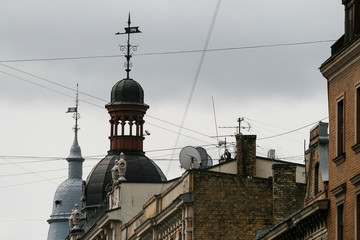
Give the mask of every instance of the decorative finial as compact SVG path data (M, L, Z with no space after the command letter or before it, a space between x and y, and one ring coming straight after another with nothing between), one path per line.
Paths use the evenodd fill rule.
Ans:
M84 161L84 160L81 154L81 149L78 143L77 134L79 129L81 129L78 126L78 119L80 118L80 114L78 112L78 105L79 101L78 92L78 83L77 85L76 94L75 107L69 107L67 112L65 113L73 113L73 117L75 120L75 124L74 129L75 135L73 144L71 148L69 158L68 156L67 160L72 160L76 159L79 160Z
M114 35L116 35L127 34L128 36L127 45L120 45L120 50L124 52L126 60L126 62L123 66L127 69L125 70L127 73L127 79L129 79L129 73L131 70L132 64L130 60L132 56L132 53L137 50L137 46L132 46L130 43L130 34L137 33L141 33L138 26L134 27L131 27L131 23L130 14L129 12L128 21L128 27L125 27L125 32L121 33L119 32Z

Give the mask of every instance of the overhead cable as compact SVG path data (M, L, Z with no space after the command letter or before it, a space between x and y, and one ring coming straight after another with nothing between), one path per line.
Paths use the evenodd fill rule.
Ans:
M298 131L305 128L313 125L319 122L320 121L316 121L316 122L311 123L307 125L293 130L279 134L275 135L262 138L256 139L259 140L263 140L271 138L273 138L285 135L291 133ZM326 117L320 120L321 121L326 119L329 117Z
M187 50L177 51L159 52L155 52L141 53L133 54L133 56L140 56L163 55L181 54L196 53L210 52L225 51L237 50L254 49L264 48L279 47L288 46L305 45L323 43L335 42L337 40L318 40L314 41L310 41L300 42L289 43L267 44L263 45L245 46L236 47L220 48L207 49ZM87 56L64 57L46 58L40 58L24 59L0 60L0 63L23 62L29 62L52 61L58 61L73 60L94 59L111 58L115 58L124 57L124 54L117 54L115 55L109 55Z

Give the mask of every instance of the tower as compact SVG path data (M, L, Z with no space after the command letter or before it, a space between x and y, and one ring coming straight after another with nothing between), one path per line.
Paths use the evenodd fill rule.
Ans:
M110 102L105 106L110 116L110 133L109 137L110 143L110 149L105 157L94 167L89 175L83 188L83 196L82 194L83 207L82 212L84 213L83 226L86 233L95 223L98 219L107 209L107 193L111 190L112 184L112 171L116 161L120 159L120 154L122 153L122 160L126 160L126 170L122 181L137 183L157 183L166 181L166 177L158 166L144 154L143 145L144 137L143 133L144 117L149 106L144 103L144 91L140 84L134 80L130 78L129 74L131 65L130 58L132 57L131 52L136 50L136 46L130 45L130 35L134 33L140 33L138 27L131 27L130 14L128 21L128 27L125 28L125 32L116 34L126 34L128 38L127 45L120 46L120 49L125 51L125 55L126 61L125 65L126 69L126 78L119 81L112 87L110 98Z
M140 153L143 152L143 142L144 138L143 133L143 126L144 122L143 118L149 106L144 103L144 93L142 88L139 83L130 78L126 78L116 83L113 87L111 93L111 102L106 105L107 110L110 115L110 151L119 152L117 151L136 152Z
M81 206L81 202L82 178L82 167L84 160L81 154L81 149L78 143L77 135L78 131L78 126L77 122L79 118L78 110L78 93L76 99L76 107L69 108L68 113L74 113L75 123L75 129L74 140L70 150L70 154L66 159L68 163L68 178L59 185L55 193L53 203L53 208L52 213L49 219L47 220L50 225L48 235L48 240L64 240L69 232L69 227L68 218L71 216L72 210L76 204Z

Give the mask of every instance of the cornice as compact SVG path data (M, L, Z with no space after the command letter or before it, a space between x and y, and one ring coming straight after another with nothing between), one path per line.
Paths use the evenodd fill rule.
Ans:
M346 183L344 183L335 188L331 190L331 193L336 197L340 196L340 195L345 193L346 189Z
M360 59L360 38L358 37L341 51L327 60L321 65L320 70L324 77L328 79L328 81L330 81L336 77L338 75L345 70L352 64L358 60Z
M355 186L359 185L360 183L360 174L357 174L357 175L350 179L350 182Z

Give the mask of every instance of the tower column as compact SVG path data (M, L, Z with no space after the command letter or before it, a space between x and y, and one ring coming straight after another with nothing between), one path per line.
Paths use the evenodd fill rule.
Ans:
M114 121L113 120L109 120L111 127L110 132L110 136L114 136Z
M130 132L129 130L129 135L132 136L132 132L133 120L134 119L130 118L129 122Z
M125 126L125 119L123 116L121 119L121 136L122 136L126 135L124 134L125 130L124 128Z

